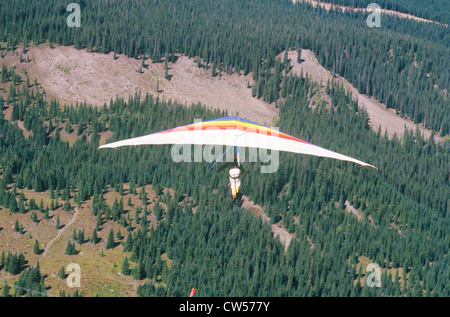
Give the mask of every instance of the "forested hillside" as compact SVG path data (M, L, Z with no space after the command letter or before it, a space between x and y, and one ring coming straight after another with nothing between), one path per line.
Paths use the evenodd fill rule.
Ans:
M450 2L443 0L417 1L398 0L378 0L376 2L383 9L395 11L412 14L412 15L434 21L449 24L450 20L449 11L450 13ZM319 2L331 3L337 5L342 5L357 8L366 8L371 3L375 3L374 1L370 0L323 0Z
M325 67L349 80L358 88L444 136L450 133L448 96L450 43L448 31L441 26L386 18L386 26L380 29L368 29L361 14L337 15L285 0L239 1L82 1L82 28L68 28L65 23L67 1L4 0L0 12L0 53L14 51L26 57L27 47L38 44L69 45L102 53L114 52L154 63L176 62L177 53L197 58L199 67L210 69L212 77L233 72L253 75L252 94L279 108L279 116L272 124L285 132L320 146L373 164L378 170L326 158L280 152L280 166L276 173L260 174L260 163L245 163L241 192L262 207L271 221L265 223L228 196L228 175L210 168L210 163L174 163L169 145L98 149L100 143L116 141L228 114L201 104L184 105L147 94L116 98L98 108L86 103L62 104L56 99L48 99L38 80L3 64L0 75L0 216L0 241L6 241L13 227L16 235L29 237L52 220L60 230L60 216L68 219L76 207L88 212L94 229L90 238L74 226L72 238L64 236L65 256L78 262L92 248L99 259L115 250L114 267L120 267L121 277L134 280L138 296L186 296L193 286L199 296L449 296L450 202L449 139L437 144L432 136L426 140L416 131L405 131L404 136L391 138L368 127L368 116L347 91L333 80L320 86L305 75L289 75L289 60L274 58L287 49L312 49ZM3 243L0 256L0 279L13 278L15 288L0 283L3 296L43 296L55 286L47 284L53 275L65 276L58 261L42 275L39 258L22 250L11 251ZM381 288L367 286L367 263L378 263L382 272ZM282 226L293 236L287 249L271 232L271 224ZM24 197L27 192L51 195L46 205ZM104 288L94 282L83 289L95 295ZM152 204L147 204L146 184L155 192ZM102 233L104 243L99 245L97 233L108 226L117 229ZM82 272L95 272L99 265L91 262ZM33 223L26 226L16 220L25 215ZM33 252L39 256L41 246L37 240ZM114 192L116 200L109 203L106 197ZM124 208L125 186L129 199Z
M93 197L93 213L105 221L114 221L126 225L128 216L107 207L102 201L109 188L115 188L119 192L125 182L132 188L150 183L156 188L170 187L175 190L174 196L164 198L168 208L163 209L155 207L141 214L139 226L131 229L123 248L130 263L134 263L132 277L148 282L137 290L139 295L146 296L181 296L194 285L202 296L390 296L423 295L448 296L449 290L444 277L449 269L447 253L450 245L448 215L450 191L448 172L448 144L438 145L411 132L406 133L404 138L391 140L367 127L367 113L357 110L357 105L342 88L331 83L327 91L332 101L332 108L315 104L314 111L309 107L308 97L316 85L304 77L288 77L283 80L286 101L281 103L278 126L282 130L322 146L360 158L377 166L378 171L335 160L290 154L282 155L280 169L274 174L259 174L257 163L247 163L248 172L243 179L243 192L265 208L272 223L280 222L295 236L286 253L281 243L272 238L269 226L232 202L228 195L226 174L209 171L209 163L174 163L170 158L170 146L147 146L98 151L99 137L106 131L113 132L113 141L192 122L197 118L207 119L224 115L199 106L187 107L148 96L142 100L138 96L115 100L101 108L81 104L63 107L56 101L46 102L34 84L7 69L5 80L9 86L8 93L2 100L4 111L11 114L10 120L0 117L0 163L2 167L2 178L0 184L0 204L12 214L31 212L19 194L22 188L41 192L49 189L66 201L75 193L74 201L79 203ZM364 272L363 259L376 262L383 268L382 289L363 287ZM60 138L62 130L76 127L78 140L71 146ZM147 218L152 213L161 220L156 229L149 228ZM363 212L360 221L345 208L346 203ZM160 259L164 255L170 260L170 265Z
M87 48L91 51L107 53L113 51L135 58L149 58L155 62L162 61L165 55L172 60L175 52L190 56L200 56L204 62L203 66L212 68L212 73L223 72L252 73L255 80L268 84L263 76L266 70L272 67L276 56L285 49L305 48L313 51L323 66L346 78L363 93L370 95L417 123L422 122L427 127L444 135L449 134L449 113L448 89L450 85L449 44L449 31L448 27L383 16L383 27L370 29L363 14L330 14L301 3L294 5L289 0L233 1L217 1L207 0L198 5L198 1L190 0L160 1L80 1L82 28L67 28L65 10L69 1L48 1L44 7L40 1L8 0L3 2L0 23L0 38L8 50L18 45L44 42L73 45L77 48Z

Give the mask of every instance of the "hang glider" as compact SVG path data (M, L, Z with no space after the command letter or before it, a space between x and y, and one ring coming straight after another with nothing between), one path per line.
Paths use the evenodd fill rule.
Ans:
M375 166L345 155L325 149L282 132L236 116L228 116L206 121L201 121L186 125L138 137L128 139L107 144L100 146L100 148L115 148L123 146L131 146L151 144L159 145L164 144L185 144L208 145L221 145L239 147L257 148L264 149L289 152L324 157L353 162L362 166L366 166L376 168Z

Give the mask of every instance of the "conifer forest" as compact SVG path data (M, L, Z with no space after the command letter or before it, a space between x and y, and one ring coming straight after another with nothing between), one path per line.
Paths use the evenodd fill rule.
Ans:
M380 27L367 27L367 12L327 10L299 1L277 0L68 0L0 0L0 297L45 296L104 296L187 297L193 287L199 297L450 297L450 101L450 1L440 0L427 1L377 0L381 7L437 22L429 23L382 14ZM46 92L45 79L32 76L26 70L28 51L39 47L66 48L140 61L136 76L159 64L166 74L157 84L171 83L171 68L181 56L196 60L196 66L213 78L245 78L252 97L278 111L271 124L287 134L374 165L376 169L328 158L284 152L279 152L279 167L275 173L259 173L264 162L244 162L239 199L230 198L228 174L205 162L173 162L170 145L147 145L99 150L100 145L188 124L236 114L201 102L185 103L145 91L119 95L100 105L80 100L69 104ZM369 115L337 78L344 78L360 92L384 105L388 110L418 126L392 136L371 127ZM293 74L286 52L297 52L300 60L304 50L311 51L323 67L337 79L318 83L307 73ZM81 27L67 27L67 7L73 1L81 8ZM68 263L78 263L81 268L81 287L67 287ZM373 1L330 0L334 4L363 9ZM371 262L377 265L381 287L369 284ZM16 66L6 62L12 55L21 57ZM287 242L276 235L274 230L282 230ZM427 138L419 127L431 132Z

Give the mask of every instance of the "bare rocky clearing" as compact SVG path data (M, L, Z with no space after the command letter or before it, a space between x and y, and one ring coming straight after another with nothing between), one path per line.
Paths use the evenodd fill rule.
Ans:
M281 223L271 224L271 229L274 238L278 238L284 246L286 250L287 249L291 241L295 236L294 232L292 234L287 231ZM270 218L266 214L263 207L251 201L245 194L242 198L243 198L242 208L250 210L255 217L261 217L263 222L269 222Z
M399 136L403 135L405 127L409 130L414 130L418 127L425 138L429 138L431 131L413 123L413 122L396 114L394 109L388 109L385 105L366 95L360 94L358 90L344 78L339 76L334 76L319 63L317 58L313 52L305 49L301 51L301 56L302 62L298 64L297 59L298 54L297 51L288 51L288 58L290 59L292 66L291 72L296 75L304 74L308 73L314 81L319 82L324 86L330 81L334 80L340 82L347 91L351 91L354 98L358 100L359 107L366 110L370 119L369 123L376 132L380 126L383 133L386 129L390 138L395 134ZM442 138L435 134L435 141Z
M141 61L121 55L114 61L113 53L107 54L91 53L86 50L78 50L72 47L56 47L40 46L30 48L24 56L29 56L30 62L19 63L18 49L13 53L8 53L3 61L9 66L15 65L18 70L26 69L32 81L36 77L50 98L55 98L64 103L86 102L95 105L100 106L119 96L126 98L130 95L137 93L157 95L162 99L174 100L187 105L200 103L209 107L227 110L231 115L239 112L240 116L246 118L269 125L277 114L275 106L258 99L252 97L248 83L252 82L251 75L244 76L223 74L212 78L211 70L199 68L193 59L180 55L176 63L169 63L169 69L170 81L165 78L164 63L153 63L149 60L146 61L147 68L142 68L143 73L138 72L141 66ZM159 91L156 90L159 81Z
M30 48L23 58L29 57L30 61L20 63L18 50L8 53L2 61L10 67L15 65L17 71L26 71L31 79L37 78L49 98L55 98L64 103L71 104L85 102L100 106L119 96L125 98L136 93L149 94L168 100L174 100L186 105L200 103L209 107L228 111L229 115L238 113L242 117L267 125L272 125L272 119L278 115L278 110L274 105L253 97L249 85L253 82L250 73L246 76L235 74L230 75L223 73L215 77L211 76L211 70L198 67L194 59L179 55L176 63L169 63L170 81L165 78L164 63L153 63L148 59L142 73L137 72L141 66L141 61L121 55L115 60L112 53L108 54L93 53L83 50L61 46L53 48L43 45ZM337 80L357 98L360 108L364 108L368 113L372 127L376 132L380 126L383 133L387 129L390 138L395 134L402 136L405 128L415 130L417 126L412 122L395 114L395 110L387 108L376 100L361 93L344 78L334 76L319 63L313 52L309 50L302 50L301 57L303 62L297 63L297 51L289 51L288 56L292 65L291 73L298 75L310 75L313 80L325 86L328 80ZM431 131L418 126L426 139L431 135ZM435 140L439 140L440 136L435 136Z
M331 9L339 9L344 12L348 10L355 12L372 12L365 8L355 8L347 6L333 4L328 2L320 2L316 0L292 0L293 3L299 2L303 2L308 3L314 7L320 6L322 8L328 11ZM399 18L410 19L420 22L431 23L442 24L438 22L422 18L406 13L390 10L380 8L380 13L388 15L393 15L399 17ZM447 24L443 24L444 25L448 26Z

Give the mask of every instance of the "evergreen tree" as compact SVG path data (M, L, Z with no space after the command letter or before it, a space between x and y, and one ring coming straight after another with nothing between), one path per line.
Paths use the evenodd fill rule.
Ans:
M113 229L111 229L108 235L106 243L106 249L111 249L115 247L114 234L114 233Z
M0 270L1 270L5 267L6 263L6 257L4 251L2 251L0 258Z
M11 288L7 282L4 283L3 291L3 295L1 296L6 297L11 297L10 294L10 290Z
M130 269L127 257L125 257L123 262L122 265L121 270L122 274L126 275L127 276L131 274L131 269Z
M20 230L20 225L17 217L14 225L14 230L15 232L19 232Z
M19 211L16 199L13 197L10 198L9 209L11 213L17 213Z
M62 279L66 279L68 275L66 273L64 266L62 266L60 270L58 272L58 276Z
M170 76L168 72L169 69L167 59L165 59L164 65L165 79L170 80Z
M33 222L38 223L39 223L39 221L37 217L37 215L35 211L32 211L31 215L30 217Z
M65 254L70 255L74 255L78 253L78 252L75 247L75 242L71 243L71 241L68 241L67 246L66 244Z
M56 225L55 226L58 231L60 228L61 228L59 215L57 215L56 221Z
M97 244L99 240L97 233L97 230L94 228L91 238L91 240L90 240L92 243Z
M33 252L38 255L41 254L42 251L41 251L38 240L36 238L33 248Z

